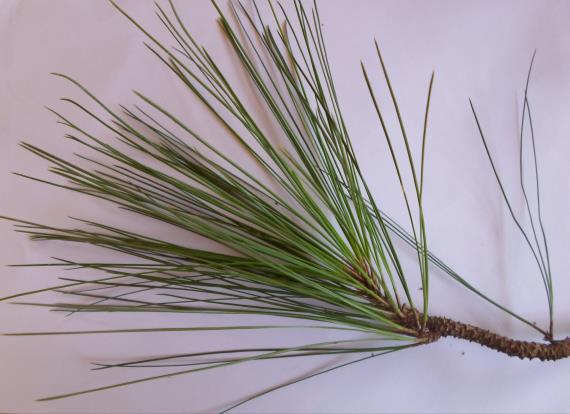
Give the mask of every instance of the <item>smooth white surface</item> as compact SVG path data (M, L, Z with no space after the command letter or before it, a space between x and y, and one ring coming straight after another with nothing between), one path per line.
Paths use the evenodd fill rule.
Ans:
M554 276L557 336L570 335L570 312L567 241L570 230L569 210L570 102L570 1L320 1L320 10L340 99L356 149L375 194L400 222L405 218L393 171L360 73L359 60L375 68L372 38L379 38L413 143L418 147L428 78L433 68L436 74L428 139L426 205L430 243L432 250L483 291L544 327L547 321L545 296L536 267L509 217L484 154L466 98L473 98L517 214L524 212L517 171L522 89L532 51L538 49L530 95L538 143L545 225L549 234ZM117 213L112 206L27 181L9 174L13 170L47 178L46 165L17 146L22 139L68 156L76 149L60 138L65 131L42 106L51 105L77 117L76 111L56 101L61 96L81 97L81 93L48 73L58 71L74 76L112 105L135 103L131 89L139 89L158 100L233 154L235 150L190 96L142 46L143 37L104 1L4 0L0 4L0 214L58 224L69 223L65 216L71 215L134 226L144 221ZM174 334L17 338L0 336L0 412L197 412L217 410L256 391L326 367L342 358L261 362L127 387L50 403L35 403L36 398L153 374L147 371L90 372L88 362L120 360L166 353L235 346L275 344L275 334L188 334ZM242 412L570 412L570 360L548 363L515 360L466 342L443 340L430 346L385 356L280 390L239 408ZM191 323L224 324L229 319L117 315L77 315L67 318L44 309L1 304L0 331L107 329L124 326L183 326ZM438 271L432 272L432 313L450 316L520 338L539 339L534 332L480 300ZM13 232L10 223L0 221L0 264L43 262L51 256L109 258L109 253L55 243L33 243ZM208 1L177 1L192 33L209 48L234 80L243 83L244 93L251 93L215 23L215 12ZM0 268L0 296L52 285L61 272L47 269ZM120 4L154 32L160 31L151 1L120 1ZM305 331L282 334L288 344L331 339L332 334ZM387 109L386 91L378 72L372 75ZM168 231L155 224L153 233L169 238ZM46 302L61 300L56 293L41 297ZM390 111L392 129L397 127Z

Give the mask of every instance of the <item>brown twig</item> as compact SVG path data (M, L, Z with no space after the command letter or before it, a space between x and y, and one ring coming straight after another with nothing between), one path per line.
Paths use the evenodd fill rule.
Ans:
M518 340L503 336L482 328L450 319L445 317L433 316L429 316L427 320L426 330L422 332L418 332L418 337L424 337L429 342L433 342L444 337L452 337L473 342L513 357L533 359L539 359L542 361L553 361L565 358L570 357L570 337L560 340L551 340L548 342L537 342ZM407 307L403 309L404 316L402 322L406 327L411 328L416 326L415 322L418 312Z

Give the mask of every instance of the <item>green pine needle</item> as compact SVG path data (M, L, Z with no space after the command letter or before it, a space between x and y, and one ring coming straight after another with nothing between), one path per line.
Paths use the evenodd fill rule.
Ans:
M92 269L101 275L95 279L62 278L65 283L53 287L11 295L0 299L8 300L49 291L62 292L72 297L92 299L93 303L30 303L65 312L150 312L257 315L301 319L308 325L243 325L139 328L116 330L12 333L7 335L47 335L180 332L282 329L333 329L367 334L365 338L306 344L293 347L219 350L101 365L97 368L199 366L96 388L41 399L47 401L263 359L348 353L371 354L357 361L427 343L422 334L429 314L430 266L435 265L466 288L541 333L547 332L486 296L429 251L424 206L424 191L428 121L434 74L429 81L422 136L417 140L408 135L393 85L377 41L375 45L380 68L396 115L406 156L402 162L395 154L396 138L389 135L386 119L364 64L361 70L389 149L412 231L408 232L382 211L382 200L373 198L354 152L334 83L318 10L308 10L297 0L290 14L279 4L269 3L271 22L264 21L256 3L252 14L239 1L232 3L234 25L214 2L224 34L287 145L280 145L266 132L209 52L194 38L170 0L170 11L157 5L157 16L177 46L168 48L111 0L112 5L146 36L146 46L189 93L193 94L226 130L228 139L236 140L272 182L264 182L202 136L193 127L141 92L134 92L139 104L115 110L77 81L63 74L53 74L77 86L96 110L67 97L62 99L73 111L89 116L108 132L95 135L67 116L49 109L68 130L66 137L83 147L86 153L68 160L29 143L22 143L22 147L50 163L50 172L64 179L65 183L19 174L23 177L110 202L120 208L218 243L224 252L198 248L91 220L75 219L76 226L64 228L15 219L16 229L36 240L55 240L94 246L124 254L124 263L78 262L61 259L32 266L58 266L69 269ZM501 191L514 218L537 261L548 294L551 319L553 303L550 261L538 202L540 242L533 222L534 245L514 215L472 104L473 113ZM417 272L404 270L396 239L402 239L416 252ZM423 290L417 308L408 283L417 276ZM419 310L414 330L403 322L405 307ZM197 356L222 357L221 361L179 362ZM403 178L405 168L410 170L413 185L408 189ZM538 173L533 133L532 139L538 194ZM349 362L302 379L306 379L354 362ZM525 91L525 108L530 121L530 108ZM260 396L281 387L273 387L256 395Z

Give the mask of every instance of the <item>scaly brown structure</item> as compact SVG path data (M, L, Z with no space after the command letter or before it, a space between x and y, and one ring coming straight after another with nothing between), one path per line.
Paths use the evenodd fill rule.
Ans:
M429 342L433 342L443 337L452 337L473 342L513 357L533 359L539 359L542 361L553 361L565 358L570 357L570 337L560 340L551 340L547 342L537 342L518 340L506 337L476 326L456 321L445 317L433 316L429 316L424 331L418 330L418 337L424 337ZM419 313L408 308L404 308L403 311L404 316L402 321L405 326L412 329L417 329L417 317Z

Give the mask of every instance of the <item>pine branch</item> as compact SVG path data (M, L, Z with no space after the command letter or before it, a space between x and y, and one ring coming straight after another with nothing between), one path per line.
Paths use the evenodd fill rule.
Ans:
M89 280L66 278L60 286L11 295L1 301L49 291L89 300L93 303L26 303L72 314L76 312L132 312L257 315L303 320L302 324L231 325L137 328L119 330L32 332L10 335L42 335L144 333L277 329L330 329L367 335L363 338L305 344L289 347L213 350L99 365L97 369L148 367L186 367L178 371L47 398L46 401L253 361L321 355L373 353L374 356L429 344L445 337L464 339L521 359L559 360L570 356L570 338L554 340L553 286L546 232L542 222L536 150L528 92L529 73L525 89L521 135L521 185L532 227L532 238L514 212L472 103L473 115L503 199L537 263L548 300L549 328L542 329L486 295L430 252L423 200L429 112L434 84L434 72L427 85L419 163L378 43L374 43L380 71L397 119L398 137L390 133L389 122L365 64L361 63L364 80L400 186L410 232L383 212L383 200L373 196L357 160L334 84L318 9L307 11L302 2L295 0L289 13L281 4L268 3L271 25L265 21L256 3L249 13L239 0L232 4L233 25L214 1L222 31L286 144L278 146L206 49L200 45L183 22L171 0L169 11L157 4L157 17L176 44L173 49L166 46L111 0L112 5L146 36L148 49L188 92L197 98L272 182L267 184L186 122L140 92L135 93L139 104L114 110L79 82L63 74L54 74L80 89L96 109L65 97L63 101L104 128L115 140L91 133L68 116L49 109L68 130L66 137L88 151L76 159L59 156L26 142L21 146L51 164L50 171L66 183L20 174L26 178L106 201L131 213L175 228L190 236L199 235L225 248L224 253L149 236L144 229L133 231L86 219L75 219L78 227L59 227L5 217L16 222L16 230L36 240L55 240L120 252L127 258L124 263L80 262L57 258L55 262L29 265L95 270L101 277ZM430 314L430 268L432 264L484 300L542 334L547 343L519 341L471 325ZM525 118L531 131L537 203L533 213L524 186L522 152ZM404 269L397 240L402 240L413 250L415 269ZM415 276L423 292L415 299L409 286ZM204 356L221 358L187 362L181 360ZM404 161L398 158L397 144L405 150ZM407 187L405 177L410 175L412 184Z

